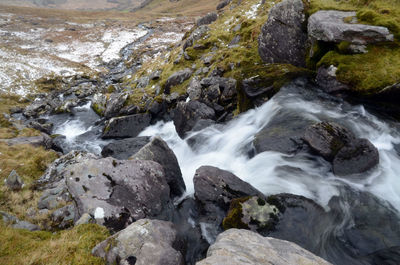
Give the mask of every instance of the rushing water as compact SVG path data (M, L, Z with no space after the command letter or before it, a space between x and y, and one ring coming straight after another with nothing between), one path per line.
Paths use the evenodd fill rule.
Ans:
M296 237L296 226L285 234L276 233L271 235L295 242L336 264L372 264L358 259L379 249L376 238L369 243L368 233L375 233L374 225L383 235L382 241L387 241L388 247L400 243L400 219L398 213L400 209L400 158L395 146L400 143L400 134L396 122L379 118L369 112L361 105L352 105L338 98L330 96L307 83L299 81L283 88L270 100L261 106L242 114L226 124L214 125L197 132L192 132L183 140L177 135L173 122L160 122L145 129L140 136L161 136L176 154L187 188L187 194L194 194L193 177L197 168L204 165L212 165L232 172L267 195L271 194L286 193L301 195L313 200L325 208L327 214L316 217L322 221L303 239ZM379 150L380 161L379 166L369 172L345 178L336 177L331 170L331 164L319 157L305 152L300 152L295 155L288 155L270 151L252 155L254 136L275 117L286 117L298 115L305 120L316 122L323 121L333 121L345 126L354 132L357 137L369 139ZM74 109L74 115L62 118L53 119L57 127L56 133L66 135L66 141L71 149L85 150L97 153L105 143L100 138L101 125L94 126L98 117L90 110L89 105ZM355 226L359 227L360 221L367 229L351 230ZM367 198L371 193L383 202ZM359 220L360 216L367 218L366 222ZM373 217L377 210L382 216ZM358 205L366 203L367 210Z

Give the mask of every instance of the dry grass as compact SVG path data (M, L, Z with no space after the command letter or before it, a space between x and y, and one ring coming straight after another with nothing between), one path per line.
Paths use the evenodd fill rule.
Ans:
M56 233L46 232L31 232L23 230L12 229L0 223L0 264L5 265L23 264L28 265L90 265L105 264L104 261L91 255L91 251L94 246L107 238L108 232L105 227L91 224L78 226L72 229Z

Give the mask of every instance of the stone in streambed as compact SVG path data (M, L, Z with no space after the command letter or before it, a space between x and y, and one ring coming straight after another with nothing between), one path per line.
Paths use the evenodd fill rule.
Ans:
M102 135L102 139L117 138L127 138L136 137L144 129L150 125L151 119L151 114L136 114L132 115L125 116L112 118L108 123L105 128Z
M117 159L121 160L125 160L127 159L136 153L144 146L150 142L150 137L144 136L142 137L128 138L115 141L104 146L101 153L103 157L108 157L110 156Z

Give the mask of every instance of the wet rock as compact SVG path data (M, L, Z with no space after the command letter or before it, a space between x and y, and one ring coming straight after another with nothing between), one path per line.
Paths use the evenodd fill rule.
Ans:
M99 116L103 116L106 109L107 99L107 98L104 94L98 93L94 95L91 103L91 107L95 113L96 112Z
M205 25L203 25L198 27L197 27L186 40L184 44L183 45L183 51L185 51L188 47L192 47L195 43L196 41L200 39L209 31L209 27Z
M235 97L237 95L237 91L236 86L237 86L237 82L235 79L231 78L225 78L217 76L211 76L213 77L209 77L203 78L200 82L200 84L205 88L215 87L219 89L220 92L221 90L220 97L221 101L224 102L228 101Z
M387 28L362 24L357 24L356 12L347 12L332 10L322 10L311 15L308 21L308 33L311 39L337 43L345 41L355 44L359 44L363 45L373 43L389 41L393 41L394 38ZM354 18L350 24L345 21L350 18Z
M399 99L400 101L400 83L397 83L386 87L377 93L376 97L380 99L382 99L389 102L398 102Z
M93 255L103 258L107 264L130 264L163 265L184 265L182 254L177 250L173 248L177 240L177 233L172 223L158 220L141 219L97 245L92 251Z
M151 114L135 114L126 116L113 118L109 121L104 130L102 136L103 139L114 138L128 138L135 137L144 129L150 125L151 118Z
M208 119L215 120L215 111L209 107L205 104L195 100L196 101L183 102L179 102L175 110L174 111L174 115L173 119L176 131L181 138L184 138L185 134L191 130L192 130L195 125L199 120L204 119Z
M228 5L232 0L224 0L222 1L217 5L216 9L218 10L222 9Z
M375 265L393 265L400 264L400 249L399 245L394 247L386 248L375 252L367 256L365 259L368 264Z
M278 221L279 209L274 205L270 204L263 199L256 196L252 197L248 197L236 199L233 199L226 217L224 219L222 224L225 231L226 230L232 228L242 228L251 230L255 232L262 231L260 230L268 231L273 229Z
M42 132L47 134L50 135L54 125L51 123L41 123L37 121L31 121L28 126Z
M332 65L328 67L319 67L317 72L316 81L319 86L323 88L326 92L331 93L339 92L342 91L349 90L348 86L342 83L337 80L336 75L337 67L336 67Z
M186 189L186 188L178 162L176 157L173 151L168 147L167 143L158 137L154 137L151 142L147 144L143 147L129 159L140 160L148 160L156 162L163 166L165 173L165 177L170 188L170 192L173 197L177 197L182 195Z
M346 145L350 143L355 140L355 135L347 129L335 123L331 122L322 122L313 125L307 128L304 135L304 140L309 144L312 149L327 160L332 161L338 152Z
M35 117L36 117L45 112L47 106L48 106L45 100L38 100L31 104L26 107L23 112L23 115L28 118Z
M219 233L220 226L224 217L225 217L232 199L250 196L259 196L260 198L264 198L263 194L253 187L228 171L223 170L210 166L203 166L197 169L193 180L194 181L195 199L199 202L202 207L201 212L201 222L208 224L211 236Z
M112 93L110 97L107 102L105 112L104 110L104 115L107 119L112 117L116 116L123 107L128 97L128 94L122 93Z
M197 263L197 265L224 265L228 259L230 264L236 265L249 264L267 265L271 264L278 265L297 264L330 265L332 264L317 256L295 244L291 242L268 237L264 237L258 234L247 230L231 229L219 235L216 241L209 249L207 253L207 258Z
M17 191L22 189L24 185L24 181L22 179L17 173L15 170L12 170L8 177L5 181L6 186L10 189L14 191Z
M263 61L267 63L289 63L301 67L305 67L307 33L303 26L306 20L304 9L304 3L300 0L285 0L275 5L270 11L267 22L263 26L259 38L259 53Z
M333 161L333 171L335 175L340 176L344 176L354 174L362 173L367 171L373 168L379 164L379 153L377 149L369 140L365 139L356 139L345 146L338 152Z
M97 223L104 225L115 231L122 229L132 222L136 220L148 217L155 217L168 220L172 206L170 198L170 190L165 178L164 170L161 165L152 161L130 160L115 160L111 158L104 158L102 159L88 159L83 162L75 164L66 168L63 175L69 191L78 208L78 213L88 213L94 216Z
M134 138L129 138L116 141L110 143L103 147L101 154L104 157L108 157L110 156L117 159L124 160L128 159L130 157L137 152L144 146L150 142L150 137L136 137Z
M199 26L211 24L213 22L217 20L218 16L215 12L210 12L212 13L209 13L203 17L197 20L196 25Z
M186 68L186 69L176 72L173 74L168 78L164 87L164 94L170 94L170 91L171 87L181 84L186 80L190 78L192 74L192 70L188 68Z
M268 86L264 85L269 83L271 82L266 82L260 76L256 76L246 79L245 78L242 82L243 90L247 97L252 98L253 98L266 94L270 95L274 94L275 90L274 86L272 85Z
M261 131L256 134L253 142L256 154L258 154L267 151L274 151L286 154L292 154L296 153L304 148L304 144L302 138L307 127L309 127L312 123L311 121L307 120L303 117L294 113L287 113L283 111L279 111L272 119Z

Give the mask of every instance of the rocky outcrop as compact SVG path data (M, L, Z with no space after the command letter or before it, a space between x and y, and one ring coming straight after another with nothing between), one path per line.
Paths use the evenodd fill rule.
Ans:
M113 93L108 100L106 106L104 113L104 115L106 118L110 118L116 116L123 107L128 97L128 94L124 93Z
M235 265L250 264L267 265L272 264L276 265L299 264L322 265L332 265L330 263L317 256L295 244L290 242L269 237L263 237L256 233L246 230L231 229L219 235L216 241L209 249L207 253L207 258L195 264L198 265L224 265L229 259L229 264Z
M136 137L144 129L150 125L151 118L151 114L136 114L132 115L125 116L112 118L107 124L103 132L102 137L103 139L114 138L127 138Z
M177 250L173 248L177 240L177 233L172 223L158 220L141 219L97 245L92 251L93 255L103 258L109 265L117 264L158 265L184 265L182 254Z
M379 162L379 152L373 144L366 139L357 139L352 132L341 126L331 122L322 122L311 126L307 129L304 135L304 140L309 144L312 149L328 161L333 162L333 173L339 176L343 176L365 172L375 167Z
M356 12L347 12L332 10L322 10L311 15L308 21L308 33L311 39L329 42L339 43L345 41L354 44L364 45L373 43L389 41L393 41L394 38L387 28L362 24L357 24ZM351 21L346 23L350 19Z
M197 20L196 25L198 26L211 24L213 22L217 20L218 16L215 12L210 12L212 13L209 13L203 17Z
M145 137L125 138L127 139L118 140L108 144L107 145L103 147L101 154L104 157L110 157L108 156L121 160L125 160L127 159L136 153L144 146L150 142L150 137L143 136Z
M201 26L194 29L194 30L186 40L183 45L183 51L185 51L188 47L192 47L194 45L195 41L199 40L201 38L210 30L208 26L204 25Z
M169 77L166 82L164 86L164 94L170 94L171 87L181 84L186 80L190 78L192 74L192 70L188 68L185 69L177 72L176 72Z
M173 197L181 196L184 192L186 188L178 162L176 157L173 151L168 147L167 143L158 137L154 137L151 142L147 144L143 147L129 159L140 160L150 160L159 163L164 169L165 173L165 177L170 188L170 192Z
M184 138L186 133L192 130L193 128L199 120L215 120L216 116L215 115L215 111L211 108L205 104L198 101L191 101L187 102L179 102L174 112L173 121L177 132L180 137Z
M269 63L286 63L301 67L305 66L306 51L305 48L307 39L307 35L304 24L306 20L304 9L304 3L300 0L285 0L277 4L270 10L268 20L263 26L259 38L259 53L263 61Z

